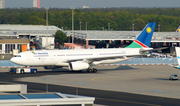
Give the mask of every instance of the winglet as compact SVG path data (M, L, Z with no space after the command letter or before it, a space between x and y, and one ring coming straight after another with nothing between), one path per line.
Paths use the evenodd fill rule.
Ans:
M175 47L176 55L177 56L178 66L174 66L172 67L176 68L180 69L180 47Z
M136 39L137 40L135 40L128 46L125 48L149 48L150 44L153 34L155 26L156 23L148 23L139 35Z

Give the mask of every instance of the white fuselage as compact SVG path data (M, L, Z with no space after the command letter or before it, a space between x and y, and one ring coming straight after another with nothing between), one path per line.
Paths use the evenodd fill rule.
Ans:
M29 51L20 53L15 56L17 57L14 57L10 60L13 62L17 64L28 66L48 66L52 65L57 66L68 66L70 61L88 61L92 60L94 64L113 63L123 61L128 59L122 57L134 57L142 55L139 53L140 49L141 48L114 48L112 49L91 49L69 50L45 50Z

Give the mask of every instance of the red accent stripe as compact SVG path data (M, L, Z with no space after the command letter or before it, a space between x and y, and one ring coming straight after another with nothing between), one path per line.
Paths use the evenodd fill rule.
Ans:
M148 48L148 46L144 45L144 44L137 40L135 40L136 43L145 48Z

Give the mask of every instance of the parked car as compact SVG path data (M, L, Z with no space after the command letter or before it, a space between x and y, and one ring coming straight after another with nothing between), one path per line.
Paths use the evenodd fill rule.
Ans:
M169 78L169 80L178 80L178 75L176 74L172 74Z

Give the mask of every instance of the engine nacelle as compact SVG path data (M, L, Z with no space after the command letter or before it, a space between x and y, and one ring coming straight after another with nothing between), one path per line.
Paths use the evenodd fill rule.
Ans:
M63 68L61 66L44 66L44 69L52 69Z
M88 69L89 68L89 64L84 62L73 62L69 63L69 69L73 71L83 70L84 69Z

